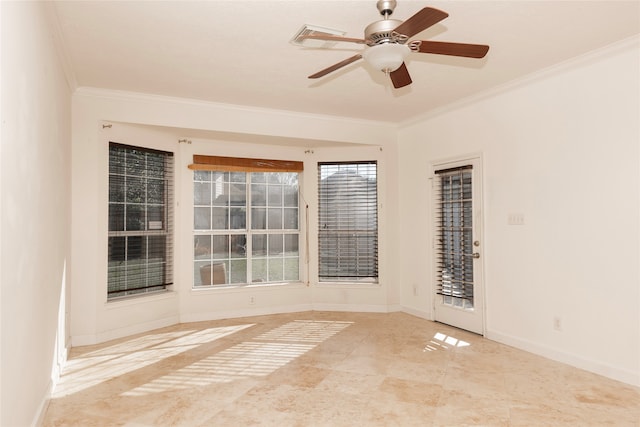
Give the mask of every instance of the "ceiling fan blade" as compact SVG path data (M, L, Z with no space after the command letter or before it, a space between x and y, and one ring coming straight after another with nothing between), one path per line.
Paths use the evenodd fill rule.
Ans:
M399 25L394 31L410 38L411 37L432 26L449 16L446 12L430 7L425 7Z
M366 43L366 40L362 39L352 38L339 36L327 35L306 35L298 37L301 40L307 39L320 40L328 41L343 42L350 42L362 44Z
M483 58L487 53L490 47L486 45L471 44L447 42L435 41L421 41L419 48L419 52L437 54L475 58Z
M339 69L356 61L362 58L362 54L357 54L340 62L335 64L316 73L309 76L308 78L313 79L319 78Z
M390 73L390 77L393 84L394 88L400 88L408 85L412 83L412 80L410 76L407 68L404 61L401 66L396 70Z

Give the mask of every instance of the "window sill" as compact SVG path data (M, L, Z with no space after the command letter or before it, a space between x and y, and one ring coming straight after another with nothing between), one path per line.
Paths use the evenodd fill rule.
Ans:
M174 298L178 295L176 292L169 290L165 290L156 292L122 297L112 299L105 302L105 306L110 309L113 308L117 308L153 302L161 300Z
M240 292L246 289L263 289L286 288L297 288L306 287L306 284L302 282L292 282L288 283L260 283L231 285L217 285L202 287L191 287L191 293L224 293L225 291L231 293Z
M358 282L346 281L344 282L318 282L314 285L317 287L330 288L339 288L346 289L344 288L357 289L374 289L381 288L380 282Z

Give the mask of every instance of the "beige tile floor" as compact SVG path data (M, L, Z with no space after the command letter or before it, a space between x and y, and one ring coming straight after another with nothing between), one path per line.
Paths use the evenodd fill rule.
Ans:
M487 340L477 335L401 313L384 314L319 312L305 312L177 325L99 345L72 349L70 358L45 415L44 426L446 426L640 426L640 389Z

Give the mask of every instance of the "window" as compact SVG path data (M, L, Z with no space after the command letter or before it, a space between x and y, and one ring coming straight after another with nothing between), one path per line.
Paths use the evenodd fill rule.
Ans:
M299 280L299 241L298 172L263 172L194 170L194 287L232 284L265 283L279 283ZM215 167L205 166L206 169Z
M474 258L473 233L472 165L436 171L436 189L435 193L437 245L436 249L437 275L437 294L442 295L444 304L467 309L474 309L474 273L473 262Z
M319 196L319 281L360 281L377 282L378 274L378 232L377 209L377 162L356 162L354 163L320 163L318 168Z
M109 209L108 242L108 299L112 298L163 290L172 283L172 220L173 153L163 152L113 143L109 144Z

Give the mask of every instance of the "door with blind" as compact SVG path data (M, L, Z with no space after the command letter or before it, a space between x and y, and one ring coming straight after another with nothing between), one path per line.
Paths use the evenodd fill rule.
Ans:
M474 158L463 162L435 165L433 182L434 238L433 247L435 271L434 317L436 321L444 323L480 334L484 332L484 296L482 278L481 202L480 158Z

